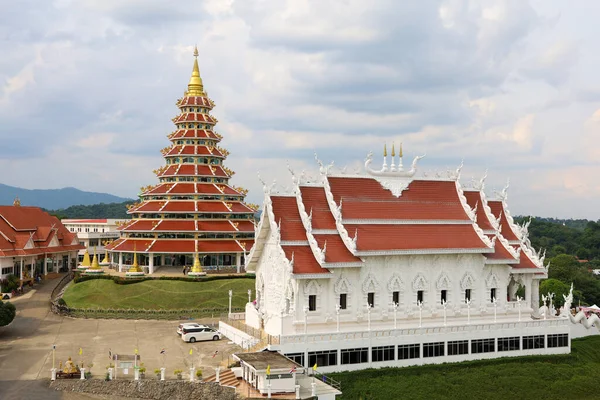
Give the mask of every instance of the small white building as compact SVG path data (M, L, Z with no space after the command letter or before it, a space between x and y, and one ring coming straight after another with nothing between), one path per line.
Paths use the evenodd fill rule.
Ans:
M386 155L381 170L372 170L370 155L366 160L364 173L334 173L331 168L320 163L320 173L316 179L292 173L293 189L291 193L277 193L265 185L264 211L256 231L255 243L247 259L247 271L256 273L256 301L246 306L245 324L270 336L269 350L278 350L305 367L317 365L319 371L327 372L375 367L400 366L536 354L570 353L569 322L566 318L540 317L539 312L539 280L548 277L543 255L533 250L528 239L527 226L515 225L508 208L506 188L489 201L484 190L484 178L466 190L459 181L461 168L432 176L415 177L418 156L409 169L403 169L402 160L393 153L390 166Z
M69 231L77 234L79 241L85 248L79 251L78 257L78 261L81 262L86 250L92 252L95 248L100 257L104 250L104 245L119 238L120 232L117 230L119 223L126 222L126 220L111 219L63 219L61 222Z

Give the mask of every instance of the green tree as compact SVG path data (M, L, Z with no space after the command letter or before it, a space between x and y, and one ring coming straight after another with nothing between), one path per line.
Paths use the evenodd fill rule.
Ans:
M0 326L5 326L9 324L14 320L16 313L16 309L14 305L12 303L8 302L4 302L0 300Z
M553 302L556 308L560 307L564 305L564 300L563 295L567 296L570 290L570 285L556 279L547 279L541 282L539 290L541 301L541 295L546 295L549 293L553 293L555 294Z

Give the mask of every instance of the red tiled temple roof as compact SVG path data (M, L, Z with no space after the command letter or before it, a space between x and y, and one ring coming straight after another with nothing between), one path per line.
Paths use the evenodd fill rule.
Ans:
M211 131L202 129L178 129L169 136L170 140L191 139L216 139L217 137L215 133Z
M328 263L341 263L362 262L359 258L354 256L347 248L338 234L315 234L314 236L320 248L323 249L326 243L325 262Z
M487 231L495 231L495 230L485 211L484 206L484 201L479 191L465 191L464 193L467 200L468 205L473 209L477 205L476 212L477 224L482 230Z
M271 196L272 206L275 222L280 225L281 241L305 241L307 240L305 228L302 223L298 207L296 197L280 196Z
M77 235L71 232L61 223L59 219L36 207L16 206L0 206L0 256L12 256L46 254L52 254L83 249L76 239ZM31 237L33 247L25 249ZM58 240L56 246L50 246L54 239Z
M518 241L519 239L516 234L513 230L507 218L506 217L506 213L504 209L503 202L496 200L494 201L489 201L488 203L492 212L497 219L500 214L502 215L500 221L501 229L501 233L507 240L512 241Z
M174 123L189 122L204 122L214 124L216 120L209 115L204 114L200 113L184 112L174 118Z
M179 100L177 104L180 106L199 106L208 108L212 109L212 105L208 98L203 96L186 96Z
M539 268L524 251L520 251L520 261L517 265L512 265L511 264L512 268L519 269L537 269Z
M302 199L306 213L310 215L312 210L312 217L311 224L313 229L326 229L331 230L336 228L335 220L329 208L325 193L325 189L322 187L314 187L302 186L300 188Z
M413 225L409 224L395 225L378 224L374 225L362 224L346 224L345 227L352 238L358 230L357 251L361 251L410 250L425 250L476 249L484 252L489 249L474 230L472 225L464 224L435 224L431 225L423 224Z
M485 253L485 257L490 260L511 260L507 262L516 263L517 259L512 255L499 238L495 242L494 253ZM495 235L488 235L491 240Z
M175 156L198 155L203 155L217 157L224 157L220 151L215 147L211 151L207 146L203 145L173 145L170 149L164 156Z
M374 179L328 177L329 182L334 199L338 204L342 201L342 219L375 219L434 220L469 220L458 195L455 181L437 181L415 180L411 182L406 190L397 198L388 190L382 187L380 183Z
M281 248L284 250L286 257L289 261L293 261L293 274L326 274L330 271L321 267L315 258L310 246L306 245L296 246L289 246L285 245Z

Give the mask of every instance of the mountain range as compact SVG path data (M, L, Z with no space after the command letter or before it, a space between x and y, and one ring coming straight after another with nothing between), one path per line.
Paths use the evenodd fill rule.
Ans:
M26 189L0 184L0 205L12 205L17 196L23 206L35 206L52 210L65 208L76 205L89 205L103 203L120 203L133 200L105 193L83 191L75 188L70 187L58 189Z

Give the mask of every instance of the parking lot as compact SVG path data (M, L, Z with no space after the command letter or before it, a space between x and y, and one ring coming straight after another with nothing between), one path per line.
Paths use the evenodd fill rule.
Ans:
M92 374L96 377L104 377L107 365L111 362L109 354L133 355L137 349L141 361L147 369L146 379L155 379L154 370L165 366L167 379L174 379L173 370L182 369L186 377L191 365L201 369L206 377L214 373L214 369L239 349L225 338L221 340L191 343L184 343L175 332L180 321L112 320L94 320L76 319L54 315L49 310L49 296L56 281L47 281L37 287L36 291L14 300L18 313L11 326L0 328L0 378L4 391L9 386L5 381L32 380L49 377L52 364L52 346L56 344L55 363L57 367L60 361L65 362L69 356L80 365L82 360L85 367L93 363ZM203 320L200 323L217 323L217 321ZM128 376L131 380L134 372L129 370ZM123 370L118 377L124 377ZM79 355L80 347L83 354Z

